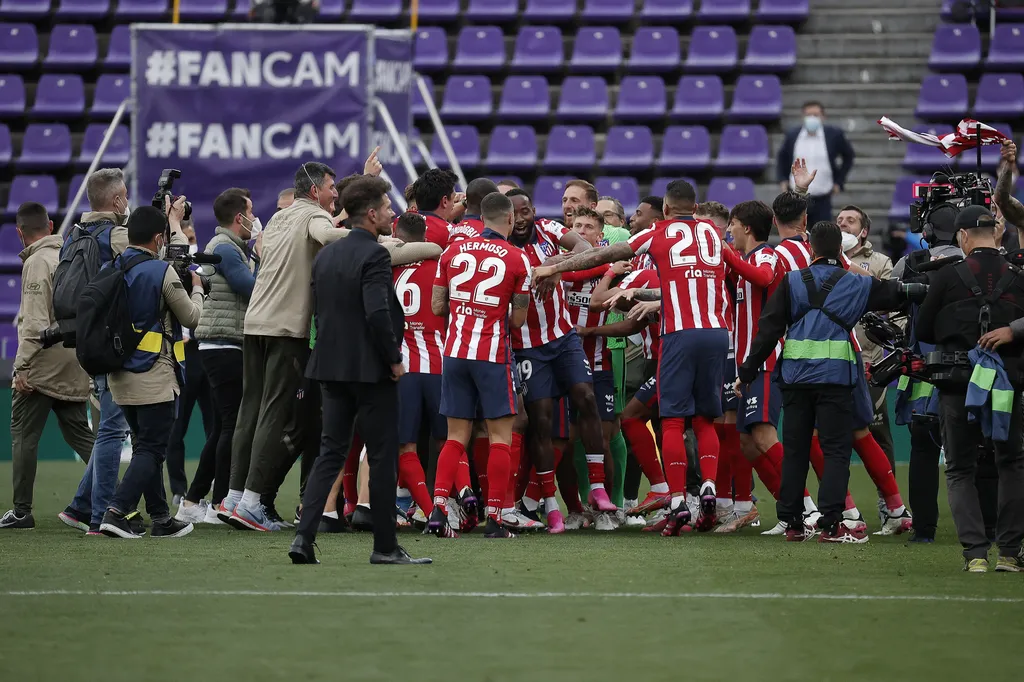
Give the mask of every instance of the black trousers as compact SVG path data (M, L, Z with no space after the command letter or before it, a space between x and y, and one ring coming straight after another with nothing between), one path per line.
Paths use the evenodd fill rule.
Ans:
M175 420L175 403L171 401L146 405L123 405L122 409L131 432L133 451L132 459L109 505L118 512L127 513L136 509L141 497L145 494L147 514L157 523L170 517L163 481L163 465L173 424Z
M298 394L298 408L294 415L294 422L285 427L286 440L299 444L299 449L294 453L294 457L287 457L283 460L270 481L268 491L261 495L261 503L269 509L276 507L276 499L281 487L298 458L300 462L300 475L299 498L303 496L310 471L320 452L322 425L322 405L320 383L304 378Z
M852 445L853 405L852 387L805 384L798 387L783 388L783 436L784 454L777 512L779 520L799 528L803 521L803 492L808 474L810 445L816 422L818 427L818 437L824 456L824 471L819 487L818 506L822 516L819 525L823 530L841 522L850 473L850 462Z
M822 195L810 197L807 212L807 224L808 232L815 223L822 221L827 221L834 222L835 217L832 213L832 195L830 193Z
M212 502L217 505L227 493L231 466L231 450L237 416L242 396L242 351L235 349L201 350L200 355L208 382L214 409L213 423L206 440L194 478L185 498L192 502L199 502L213 487Z
M312 541L315 537L330 490L344 465L355 428L365 441L370 471L369 491L373 519L374 551L387 553L393 551L397 544L395 531L398 442L396 416L398 408L397 383L390 381L375 383L339 382L321 382L321 396L323 404L323 426L320 455L316 460L309 475L303 501L303 514L296 533Z
M908 502L913 513L913 527L915 534L924 537L934 538L939 515L938 496L940 471L939 464L941 445L941 430L938 419L923 420L918 418L909 425L911 442L909 472Z
M215 412L210 393L210 388L198 348L198 342L193 338L184 344L185 356L185 380L179 400L179 411L172 428L166 456L167 469L172 495L184 495L188 487L188 481L185 472L185 445L184 441L195 406L198 401L206 437L209 439L214 427Z

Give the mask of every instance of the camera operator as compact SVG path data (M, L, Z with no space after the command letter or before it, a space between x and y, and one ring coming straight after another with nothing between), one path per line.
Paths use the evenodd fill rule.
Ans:
M109 389L114 400L122 409L132 432L132 460L103 517L100 530L111 537L136 538L141 536L130 520L139 513L135 509L144 491L154 537L180 537L190 533L193 526L170 518L162 480L162 467L175 417L175 406L183 378L183 326L193 328L198 324L203 306L204 289L199 274L192 273L192 296L188 295L174 267L158 257L164 248L168 219L161 210L151 206L143 206L134 211L128 221L129 248L113 261L113 268L124 268L128 308L133 326L139 326L145 334L122 368L108 375ZM170 213L171 231L180 235L180 214Z
M986 534L979 493L975 485L979 452L990 429L998 474L998 506L995 537L1000 550L996 571L1024 571L1024 556L1020 556L1024 527L1024 458L1021 409L1022 366L1021 355L1024 343L1014 341L997 347L993 356L977 349L981 337L1024 316L1024 274L999 253L995 238L995 218L982 206L969 206L961 211L955 221L960 247L968 254L963 262L943 268L932 274L929 292L919 311L915 328L919 341L935 344L938 352L970 353L969 363L956 360L948 377L939 384L939 407L945 451L949 501L957 533L964 550L965 571L986 572L990 541ZM965 403L978 391L991 392L991 409L976 421ZM997 383L980 384L979 375L995 375Z

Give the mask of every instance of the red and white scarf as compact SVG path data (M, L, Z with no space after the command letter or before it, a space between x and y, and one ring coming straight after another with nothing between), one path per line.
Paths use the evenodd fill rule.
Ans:
M963 151L976 148L978 143L977 129L980 124L981 145L1000 144L1002 140L1008 139L1004 134L992 127L971 119L964 119L960 121L955 132L949 133L941 137L928 133L919 133L903 128L887 117L882 117L878 122L887 132L890 138L941 148L947 158L953 158Z

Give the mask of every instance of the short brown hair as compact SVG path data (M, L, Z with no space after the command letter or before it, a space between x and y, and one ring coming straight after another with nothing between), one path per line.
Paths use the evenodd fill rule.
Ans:
M375 209L381 206L385 197L391 188L390 183L378 177L360 176L351 181L346 187L341 197L341 202L350 219L354 219L365 216L369 210Z
M226 227L232 224L236 215L245 213L247 208L247 191L240 188L229 188L218 195L213 204L213 212L219 226Z
M858 206L850 204L843 207L840 211L840 213L844 211L856 211L859 215L861 229L865 229L866 233L870 233L871 220L867 213Z
M16 214L16 224L24 233L28 233L34 236L50 233L50 221L46 209L42 204L35 202L25 202L20 205Z
M578 206L572 214L572 218L586 218L593 219L600 228L603 228L604 222L604 217L595 210L585 206Z
M585 191L587 200L590 203L597 203L599 199L599 194L595 186L586 180L579 179L575 179L565 183L565 188L577 187L582 189Z
M721 223L723 226L729 222L730 212L722 203L715 201L707 201L699 203L695 212L695 216L705 217Z
M729 215L730 222L734 219L743 225L750 228L755 239L762 242L767 240L771 232L774 215L771 208L765 202L754 200L741 202L734 207Z

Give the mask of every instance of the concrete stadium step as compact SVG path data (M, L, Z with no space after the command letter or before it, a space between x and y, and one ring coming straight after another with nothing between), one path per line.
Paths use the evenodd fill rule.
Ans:
M865 158L858 155L847 179L848 183L881 183L889 186L894 185L898 178L908 173L902 169L901 163L906 146L900 143L900 154L896 157L871 157Z
M798 40L798 55L800 59L847 58L852 55L868 58L885 58L890 59L913 58L929 58L932 39L932 33L919 33L891 34L878 34L838 35L833 34L799 35Z
M830 115L846 110L913 110L916 105L921 78L909 79L901 83L878 83L864 84L856 82L802 83L786 84L783 89L783 99L784 113L797 110L808 100L817 99L824 103Z
M916 11L907 11L900 2L898 9L893 9L890 2L889 9L861 8L859 2L845 2L846 7L839 9L812 9L808 19L800 31L803 35L826 34L871 34L932 33L941 22L938 2L933 3L934 7L915 8Z
M804 84L825 83L873 84L877 83L900 84L911 82L919 82L923 70L927 68L927 58L902 58L896 61L891 60L860 58L830 59L800 58L792 76L793 80Z
M908 12L913 11L926 12L930 10L937 12L941 10L942 0L901 0L898 6ZM833 9L848 9L851 4L850 0L811 0L810 5L811 14L824 10ZM889 0L855 0L856 7L864 9L887 9L893 7L893 2Z

